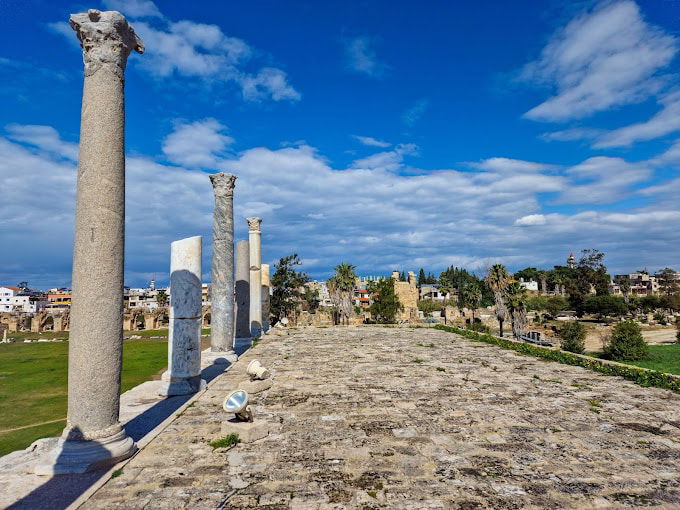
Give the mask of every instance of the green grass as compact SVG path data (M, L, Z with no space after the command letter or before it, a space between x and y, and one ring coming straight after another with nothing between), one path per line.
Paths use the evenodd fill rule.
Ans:
M67 397L67 376L68 342L58 343L17 343L0 345L0 430L29 426L23 429L7 432L0 432L0 455L24 448L39 438L59 435L65 424ZM167 341L125 341L123 351L122 392L126 391L151 378L167 365ZM45 423L53 420L61 420L54 423Z
M669 345L650 345L648 355L644 360L638 361L626 361L624 363L644 368L680 375L680 344L673 344Z
M219 448L223 448L233 446L240 443L240 439L237 433L231 433L224 437L214 440L209 443L213 449Z

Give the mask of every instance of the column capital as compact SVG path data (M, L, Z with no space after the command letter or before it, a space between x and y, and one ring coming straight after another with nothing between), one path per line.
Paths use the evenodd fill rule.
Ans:
M261 231L260 227L261 227L262 218L256 217L249 217L247 218L246 219L248 224L248 228L249 232L259 232Z
M144 50L144 45L124 16L116 11L102 11L91 9L86 13L72 14L69 21L71 26L76 32L82 48L85 67L85 76L94 75L100 68L105 67L122 79L128 56L133 50L141 54Z
M216 174L211 174L209 177L213 187L215 195L220 196L233 196L233 192L237 178L235 175L226 173L218 173Z

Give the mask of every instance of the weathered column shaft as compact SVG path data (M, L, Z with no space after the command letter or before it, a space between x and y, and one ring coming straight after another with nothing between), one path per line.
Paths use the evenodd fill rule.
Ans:
M181 395L194 393L201 388L201 353L200 348L202 309L201 279L202 271L202 238L198 236L172 242L171 247L171 265L170 286L171 296L169 318L168 361L168 371L164 373L162 378L164 382L159 392L164 395Z
M250 303L249 274L250 272L249 241L245 240L236 243L236 265L235 280L236 311L235 338L246 338L250 337L250 328L249 311Z
M224 173L220 173L209 176L214 189L215 203L213 227L213 240L211 290L211 351L216 352L233 352L234 334L234 239L233 216L233 191L235 186L236 176Z
M249 233L250 281L250 327L251 335L257 337L261 335L262 331L262 304L261 275L260 271L261 267L261 218L253 217L247 218Z
M270 268L268 264L261 264L260 274L261 276L262 314L262 328L264 332L268 331L270 328L269 313L270 315Z
M124 73L127 57L133 49L141 53L144 48L123 16L116 12L90 11L86 14L71 15L71 26L76 30L83 49L85 68L81 121L79 162L78 166L69 351L68 410L67 436L72 439L96 439L109 436L121 429L118 423L122 349L125 185L124 104Z

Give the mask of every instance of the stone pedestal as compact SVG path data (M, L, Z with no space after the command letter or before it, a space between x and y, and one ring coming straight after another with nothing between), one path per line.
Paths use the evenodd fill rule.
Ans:
M250 297L249 276L250 270L249 245L249 241L244 240L236 243L236 258L235 287L236 309L235 334L235 338L250 338L250 322L249 317Z
M224 173L219 173L209 176L214 189L215 202L213 230L212 276L211 291L211 352L214 356L214 362L220 362L224 360L235 361L239 358L233 350L234 344L234 241L233 218L233 192L236 180L236 176Z
M135 445L118 423L122 353L125 177L124 117L124 72L127 59L131 51L143 52L142 42L119 12L91 10L87 13L71 15L70 23L81 42L85 66L78 167L69 351L67 424L57 450L51 456L53 464L37 469L42 473L76 473L109 466L134 453Z
M201 286L202 264L202 237L196 236L171 243L171 261L170 290L171 298L169 316L168 359L168 369L162 376L163 384L159 390L159 394L168 396L194 393L205 387L205 382L201 378L201 352L200 348L202 304Z
M249 233L249 252L250 272L249 276L250 282L250 328L251 336L258 337L262 335L262 302L261 279L261 225L262 219L257 217L247 217Z

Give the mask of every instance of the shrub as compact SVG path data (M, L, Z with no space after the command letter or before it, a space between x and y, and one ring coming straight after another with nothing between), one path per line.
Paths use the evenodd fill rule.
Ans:
M213 448L213 449L230 447L240 443L240 439L237 433L231 433L225 437L214 440L209 443Z
M619 323L613 328L610 340L604 349L604 356L609 359L616 360L640 360L645 358L648 351L648 347L642 336L640 327L632 321L624 321Z
M680 343L680 317L676 317L675 322L675 326L677 331L676 334L676 343Z
M571 321L565 324L560 329L558 334L561 341L561 349L566 351L583 354L585 350L586 327L578 321Z
M476 322L472 323L467 323L466 325L466 329L477 332L489 334L490 332L490 327L483 324L483 323L474 321Z

